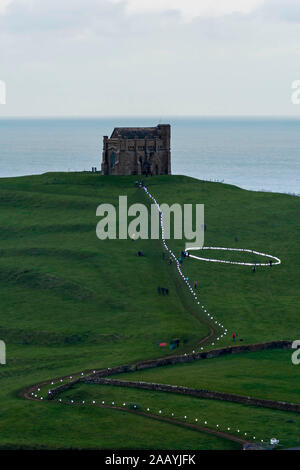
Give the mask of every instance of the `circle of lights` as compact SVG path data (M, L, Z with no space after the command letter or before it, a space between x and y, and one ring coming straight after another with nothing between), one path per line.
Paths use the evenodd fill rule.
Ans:
M273 265L277 265L281 264L281 260L277 257L269 254L264 253L249 249L237 248L215 247L190 247L185 250L189 252L191 251L210 250L232 251L237 252L245 252L268 258L273 261ZM227 264L241 265L250 266L270 266L270 263L257 263L243 262L224 260L209 258L201 257L190 254L189 257L203 261L211 262L215 262Z

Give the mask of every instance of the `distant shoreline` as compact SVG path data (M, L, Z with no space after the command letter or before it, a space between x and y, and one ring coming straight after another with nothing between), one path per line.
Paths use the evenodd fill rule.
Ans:
M73 116L57 116L53 115L49 116L27 116L0 116L0 121L11 120L84 120L98 120L129 119L129 120L136 119L144 119L156 121L175 120L221 120L236 121L240 120L249 121L256 121L260 120L265 121L274 121L283 120L300 121L300 115L280 115L276 116L270 115L218 115L173 115L168 116L148 115L117 115Z
M9 177L58 171L68 172L90 170L94 167L100 170L102 158L103 136L110 135L115 126L144 127L166 122L171 123L171 174L183 174L202 180L223 182L253 191L262 191L298 195L300 191L300 162L299 158L300 140L300 118L290 117L190 117L112 117L101 117L69 118L65 117L23 118L0 118L0 133L1 149L0 176Z

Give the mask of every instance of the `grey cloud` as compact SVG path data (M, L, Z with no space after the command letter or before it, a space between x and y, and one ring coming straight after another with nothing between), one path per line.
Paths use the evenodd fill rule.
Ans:
M257 10L255 14L261 16L264 20L268 21L283 22L300 22L300 4L299 0L266 0L263 6Z
M295 18L295 2L290 1L268 0L263 8L250 15L232 15L222 18L198 18L188 24L184 24L177 13L142 14L129 16L124 13L124 6L101 0L33 0L31 9L24 1L15 0L4 16L0 17L1 79L7 80L9 99L4 111L11 115L35 115L160 114L264 114L297 112L296 107L290 109L289 87L291 81L297 78L297 54L295 47L299 42L299 29L297 24L283 18L280 12L288 3L291 17ZM276 10L270 7L276 3Z
M32 32L55 31L59 30L63 31L76 30L83 28L91 27L95 24L102 24L109 20L113 21L122 16L122 9L106 0L33 0L27 3L20 0L15 0L7 10L5 15L1 19L2 28L7 32L16 34L28 31Z

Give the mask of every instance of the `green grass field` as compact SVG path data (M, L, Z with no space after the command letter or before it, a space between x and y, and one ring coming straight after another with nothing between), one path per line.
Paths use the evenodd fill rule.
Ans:
M228 449L237 447L226 440L133 415L110 410L31 402L20 397L20 390L35 383L87 369L108 367L167 355L171 350L159 348L158 344L179 336L182 341L179 352L190 351L210 330L201 310L190 298L175 269L162 259L162 248L160 240L117 240L101 241L96 238L96 207L102 203L117 204L119 195L127 195L129 204L137 202L150 203L144 193L133 185L136 177L102 177L97 174L81 173L51 173L46 175L0 179L0 279L1 301L0 337L7 344L7 365L0 367L0 448L111 448ZM300 254L298 248L300 199L292 196L245 191L233 186L204 182L181 176L161 176L144 180L150 191L160 203L205 203L206 245L249 248L281 257L282 265L271 268L260 268L254 274L249 267L222 265L189 259L184 261L183 270L191 280L198 280L201 300L229 330L229 336L217 344L224 345L231 344L231 332L237 331L244 344L279 339L298 339ZM290 354L269 352L254 361L273 365L272 372L259 365L256 376L251 366L246 378L242 376L250 359L246 356L215 359L194 365L194 371L187 366L176 366L166 374L171 383L209 387L216 390L243 394L248 388L253 395L295 401L300 390L299 369L290 363ZM213 423L218 416L241 419L243 427L274 434L282 420L282 441L286 446L297 443L298 415L274 411L206 400L203 404ZM161 394L171 405L182 406L187 413L195 410L194 400L184 401L182 397ZM179 255L184 246L180 240L170 240L169 245ZM167 286L170 291L170 296L158 296L157 285ZM145 376L155 374L161 381L164 370L144 372ZM206 369L204 382L196 377L199 367ZM143 250L145 257L137 258L137 250ZM267 428L265 423L274 421L274 427ZM130 393L115 388L113 393Z
M174 413L174 419L195 424L195 418L198 424L204 425L207 421L207 428L225 431L236 436L246 437L251 442L259 442L263 440L266 444L274 434L280 441L282 447L299 446L300 442L299 430L300 426L300 413L294 413L260 408L231 403L225 403L215 400L206 400L193 397L177 395L164 392L155 392L138 389L130 389L106 385L105 386L81 384L61 394L62 401L61 406L65 406L73 400L75 404L85 407L88 402L91 408L93 400L100 404L104 400L107 405L112 403L121 407L126 402L126 409L134 404L142 411L147 411L149 407L151 413L158 415L160 410L162 416L171 417ZM84 400L85 405L80 405Z
M175 385L180 385L188 387L218 391L269 400L285 401L293 403L300 403L299 382L299 373L297 368L291 363L291 350L265 350L267 351L247 352L224 356L216 358L171 366L160 367L155 369L148 369L144 371L116 375L112 378L126 380L152 382Z

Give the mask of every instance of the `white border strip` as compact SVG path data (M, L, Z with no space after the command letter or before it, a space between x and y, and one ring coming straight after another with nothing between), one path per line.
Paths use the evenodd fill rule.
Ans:
M215 247L189 247L184 251L201 250L220 250L231 251L246 252L254 254L259 256L263 256L271 259L275 261L272 265L277 265L281 264L281 260L277 257L264 253L259 252L254 250L238 248ZM250 266L270 266L270 263L253 263L239 262L231 261L216 259L199 257L194 255L190 255L190 257L203 261L212 262L217 262L227 264L241 265Z

